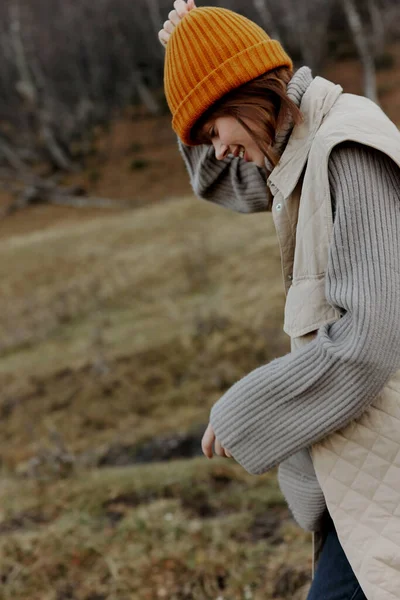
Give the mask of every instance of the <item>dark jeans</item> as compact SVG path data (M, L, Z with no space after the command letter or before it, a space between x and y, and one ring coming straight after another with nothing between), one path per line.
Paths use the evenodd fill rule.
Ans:
M323 547L322 552L316 570L314 579L307 600L367 600L366 597L360 587L352 569L346 557L338 539L338 538L332 522L331 527Z

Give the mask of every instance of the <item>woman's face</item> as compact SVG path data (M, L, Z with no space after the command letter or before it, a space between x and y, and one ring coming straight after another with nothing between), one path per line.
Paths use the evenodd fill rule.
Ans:
M204 129L210 138L215 150L215 155L218 160L223 160L226 156L230 154L241 157L248 162L253 162L262 168L265 164L265 158L263 153L250 135L237 119L231 116L222 116L214 119L206 124Z

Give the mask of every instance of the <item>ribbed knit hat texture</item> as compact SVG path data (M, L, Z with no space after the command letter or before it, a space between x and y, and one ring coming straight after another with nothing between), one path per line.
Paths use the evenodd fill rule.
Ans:
M216 7L198 7L189 12L176 27L167 44L164 75L164 85L167 101L173 117L172 124L174 130L184 143L190 145L195 144L190 135L191 129L204 112L227 93L272 69L283 66L293 67L292 61L279 42L270 38L265 31L252 21L230 10Z

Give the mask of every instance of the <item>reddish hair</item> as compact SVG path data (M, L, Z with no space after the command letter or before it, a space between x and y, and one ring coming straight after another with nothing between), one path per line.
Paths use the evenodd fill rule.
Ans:
M273 149L274 140L277 132L289 118L296 124L303 122L303 117L299 107L287 96L287 85L293 75L293 71L286 67L281 67L272 70L231 91L209 108L196 123L191 132L191 136L195 144L212 144L211 138L206 126L218 117L231 116L238 120L251 136L263 153L274 166L278 163L279 157Z

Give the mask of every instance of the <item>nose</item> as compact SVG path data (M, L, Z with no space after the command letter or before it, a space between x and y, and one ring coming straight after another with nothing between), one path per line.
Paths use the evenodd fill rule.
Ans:
M222 160L226 157L228 150L228 146L218 141L213 142L213 143L215 151L215 155L217 159L218 160Z

